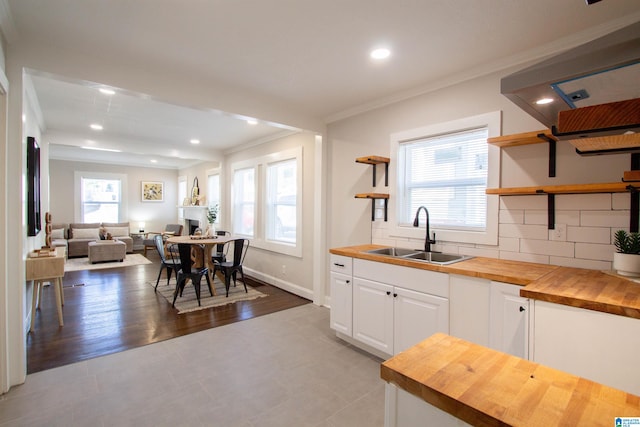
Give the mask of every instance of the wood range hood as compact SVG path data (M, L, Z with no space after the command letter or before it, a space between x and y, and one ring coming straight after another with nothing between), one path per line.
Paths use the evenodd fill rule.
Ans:
M551 129L554 139L571 143L580 155L589 155L640 152L640 21L541 62L501 79L501 92L518 106ZM546 98L546 104L537 102Z

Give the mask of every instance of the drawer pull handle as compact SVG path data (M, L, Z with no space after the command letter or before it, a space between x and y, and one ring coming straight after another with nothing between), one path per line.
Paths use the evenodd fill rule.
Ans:
M520 306L519 311L522 312L526 310L523 306Z
M350 284L350 280L346 280L345 284L346 282L346 284Z
M334 263L335 266L344 268L345 266L344 264L336 263Z
M387 295L391 295L391 292L389 291L386 292Z

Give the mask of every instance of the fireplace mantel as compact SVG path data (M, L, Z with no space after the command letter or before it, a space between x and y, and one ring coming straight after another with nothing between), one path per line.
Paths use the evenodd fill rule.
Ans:
M177 208L183 209L183 219L185 220L184 229L188 232L190 230L189 225L189 221L198 221L198 227L204 230L208 223L207 215L208 211L208 206L180 206Z

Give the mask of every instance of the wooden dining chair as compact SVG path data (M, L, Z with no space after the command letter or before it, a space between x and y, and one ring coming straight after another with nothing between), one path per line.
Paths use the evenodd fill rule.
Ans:
M214 276L217 271L221 271L223 273L225 280L226 295L228 298L231 280L232 278L235 286L236 285L237 273L239 272L246 292L248 292L242 266L249 246L249 240L247 239L240 238L231 240L225 243L225 261L214 264ZM231 255L228 251L232 251Z
M199 307L201 305L200 301L201 289L201 280L203 276L205 277L208 285L211 296L213 296L213 291L208 272L208 268L204 265L200 267L195 267L191 254L191 244L178 244L178 252L176 255L174 251L169 251L175 262L176 256L179 256L180 271L178 270L176 287L172 304L173 307L179 294L181 297L187 280L191 280L194 286Z

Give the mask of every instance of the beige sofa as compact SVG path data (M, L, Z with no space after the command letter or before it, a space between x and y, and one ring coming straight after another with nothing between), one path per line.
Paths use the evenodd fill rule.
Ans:
M67 257L84 257L88 256L88 246L89 242L100 240L99 231L102 226L116 239L125 243L126 247L126 253L133 253L133 239L130 235L129 222L122 223L88 223L52 224L52 246L62 246L66 247Z

